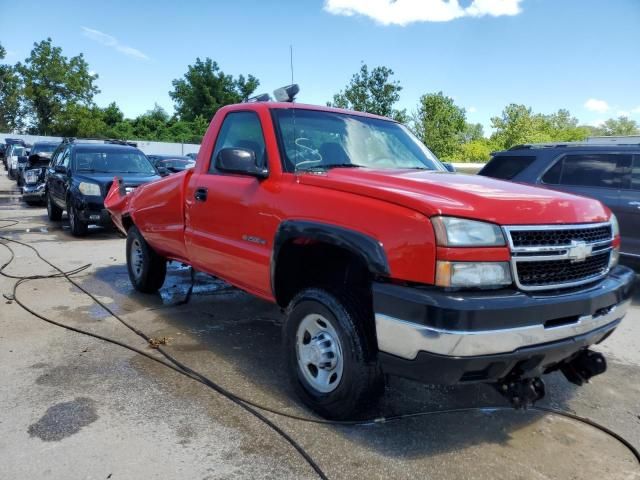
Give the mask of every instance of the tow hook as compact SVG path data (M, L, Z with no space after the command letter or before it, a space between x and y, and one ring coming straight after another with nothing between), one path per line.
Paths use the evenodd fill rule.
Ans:
M605 357L600 353L592 351L587 349L582 351L578 356L567 362L563 363L560 369L567 379L570 382L580 386L589 381L591 377L604 373L607 368Z
M496 387L499 392L508 399L512 406L516 409L526 409L545 396L545 384L541 378L538 377L534 378L521 378L509 380L507 379L497 384Z

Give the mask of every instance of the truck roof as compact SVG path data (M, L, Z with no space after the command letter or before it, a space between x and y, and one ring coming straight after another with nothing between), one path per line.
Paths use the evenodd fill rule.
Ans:
M229 109L230 110L245 110L249 109L257 111L263 110L284 109L301 109L328 112L374 118L387 121L396 122L392 118L386 117L365 112L361 112L353 110L339 108L307 104L294 102L273 102L252 102L229 105L222 108L221 110Z

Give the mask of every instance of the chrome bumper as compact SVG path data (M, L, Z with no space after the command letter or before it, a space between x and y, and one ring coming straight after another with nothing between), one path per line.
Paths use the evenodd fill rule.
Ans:
M446 356L465 357L510 353L521 348L553 342L584 334L620 320L627 312L631 300L626 300L612 307L606 312L600 314L580 316L575 322L547 328L540 324L514 328L472 331L441 329L404 321L377 312L375 318L378 346L379 350L408 360L414 360L420 351Z

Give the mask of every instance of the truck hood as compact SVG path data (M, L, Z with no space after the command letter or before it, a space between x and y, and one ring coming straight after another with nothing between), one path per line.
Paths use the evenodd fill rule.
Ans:
M564 224L608 221L609 211L599 201L544 188L503 181L481 176L417 170L382 170L355 168L351 169L334 169L321 173L302 173L297 179L303 184L361 195L401 205L419 212L429 217L436 215L449 215L488 221L503 225L532 224Z

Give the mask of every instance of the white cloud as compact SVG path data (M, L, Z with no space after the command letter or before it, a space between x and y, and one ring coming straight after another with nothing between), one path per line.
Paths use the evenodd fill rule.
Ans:
M115 37L97 30L82 26L83 35L95 41L131 57L143 60L147 60L150 58L141 51L132 47L120 43Z
M459 4L459 0L325 0L324 9L331 14L348 16L359 15L367 16L384 25L398 25L403 26L415 22L445 22L464 17L480 17L488 15L492 16L515 15L521 12L520 6L521 0L472 0L468 7L463 7Z
M469 113L473 113L477 112L477 108L475 106L471 106L467 108L467 110Z
M589 123L589 125L595 127L599 127L603 125L605 121L602 119L598 119L600 120L595 120Z
M624 110L619 110L616 112L616 116L618 117L622 116L629 117L633 114L631 112Z
M636 113L640 113L640 105L635 108L631 110L633 111L631 112Z
M606 101L593 98L589 98L585 103L584 106L587 110L594 111L599 113L603 113L609 110L609 106Z

